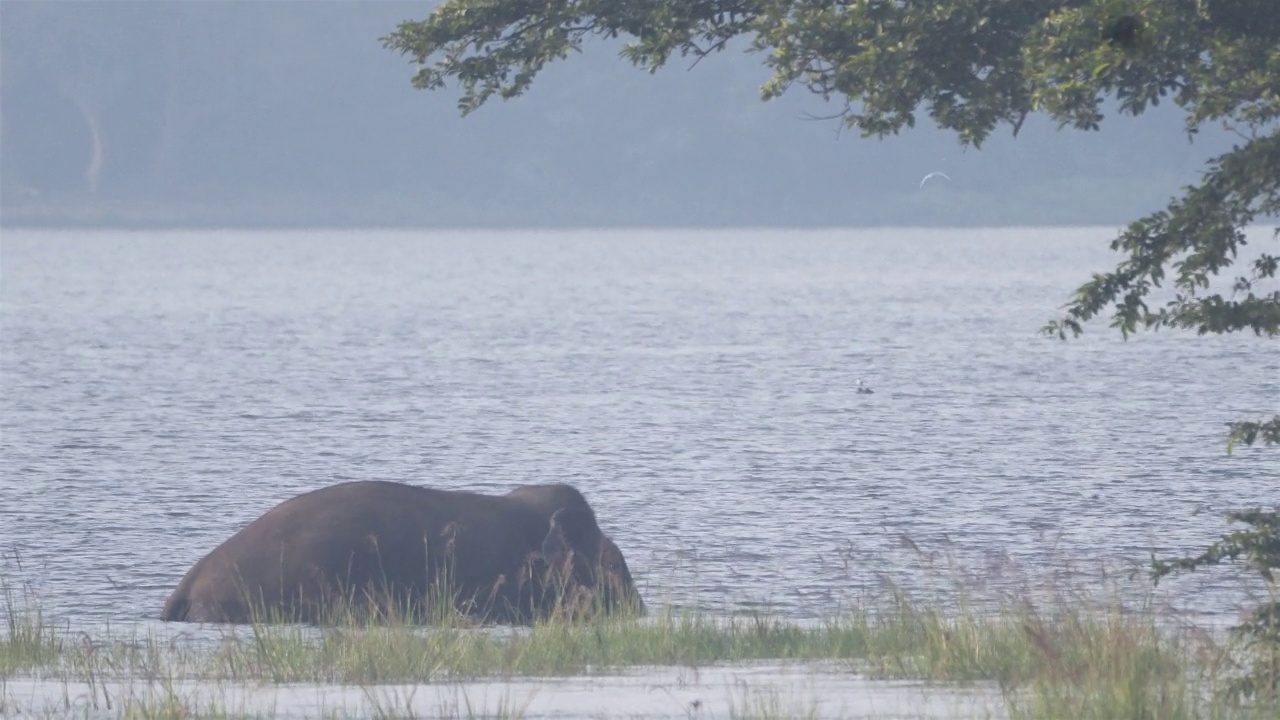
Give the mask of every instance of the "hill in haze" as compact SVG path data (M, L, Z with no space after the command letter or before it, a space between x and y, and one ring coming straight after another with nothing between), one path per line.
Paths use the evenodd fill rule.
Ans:
M122 2L6 2L0 5L0 217L5 225L561 227L602 226L768 226L1118 224L1159 208L1236 137L1214 128L1189 144L1176 109L1166 108L1139 118L1109 117L1099 134L1061 130L1044 118L1029 118L1016 141L1003 129L979 151L963 149L952 136L926 127L882 141L860 138L830 121L812 120L835 109L799 91L769 104L759 101L758 87L768 76L758 56L730 50L688 72L678 63L653 76L629 66L604 42L546 71L525 97L460 118L455 94L411 89L412 67L378 43L400 20L424 17L431 5L418 2L232 3Z

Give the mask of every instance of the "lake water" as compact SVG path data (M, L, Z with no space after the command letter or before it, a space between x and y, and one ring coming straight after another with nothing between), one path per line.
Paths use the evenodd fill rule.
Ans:
M142 681L56 684L22 678L9 680L2 694L14 710L6 715L44 719L71 715L92 718L145 716L144 712L128 712L129 707L161 707L166 698L179 697L184 707L207 710L209 717L268 717L278 720L309 718L441 718L516 717L530 720L579 718L597 720L610 717L693 720L721 718L874 718L878 720L1000 720L1009 716L999 690L988 683L959 689L913 681L869 681L840 666L755 664L731 667L641 669L619 675L590 677L519 679L510 681L368 686L186 682L166 683Z
M30 583L49 614L81 623L151 620L188 566L239 528L288 496L340 481L377 478L498 493L522 483L564 481L581 488L624 553L650 605L679 602L715 611L759 604L796 619L828 615L842 599L881 591L887 579L924 593L940 581L929 567L948 566L977 592L1015 592L1080 571L1071 581L1105 586L1100 569L1198 549L1226 529L1220 514L1233 507L1276 503L1280 454L1264 449L1224 453L1224 423L1280 410L1280 354L1274 341L1165 332L1124 341L1102 321L1071 343L1037 333L1089 273L1111 268L1110 229L1036 229L956 231L476 232L4 232L0 245L0 568L10 584ZM1171 583L1167 599L1182 609L1234 617L1256 588L1212 571ZM859 378L876 392L856 393Z

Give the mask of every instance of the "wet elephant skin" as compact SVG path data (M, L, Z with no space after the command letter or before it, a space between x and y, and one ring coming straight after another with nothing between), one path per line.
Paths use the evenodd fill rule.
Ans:
M643 604L620 550L600 529L590 506L578 490L564 484L523 486L501 496L426 488L385 481L359 481L314 490L282 502L207 554L186 573L163 607L162 621L246 623L264 621L323 623L336 620L339 610L362 617L424 620L445 602L461 613L485 622L526 623L551 614L589 607L604 612L626 609L643 613Z

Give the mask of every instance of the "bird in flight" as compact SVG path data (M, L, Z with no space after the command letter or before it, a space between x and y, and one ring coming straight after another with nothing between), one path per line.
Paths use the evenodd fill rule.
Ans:
M926 182L935 177L941 177L951 182L951 178L941 171L934 171L926 175L921 181L919 187L923 188Z

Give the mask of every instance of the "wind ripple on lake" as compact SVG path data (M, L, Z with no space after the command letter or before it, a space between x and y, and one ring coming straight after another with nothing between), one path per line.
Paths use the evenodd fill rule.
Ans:
M1262 449L1224 454L1224 422L1276 412L1280 402L1280 355L1265 339L1158 334L1123 341L1102 325L1068 344L1037 335L1079 283L1110 262L1107 230L989 231L442 233L139 233L6 231L1 249L0 542L9 559L6 574L32 583L52 612L93 620L152 618L188 566L243 525L293 494L343 480L381 478L498 493L524 482L570 481L584 491L651 598L717 609L762 603L794 617L826 614L841 600L895 583L926 593L940 582L930 567L954 567L977 587L1006 592L1071 565L1094 574L1101 563L1145 562L1151 552L1192 552L1218 535L1225 509L1275 502L1276 461ZM1219 613L1248 596L1231 575L1207 573L1168 586L1183 606ZM857 394L859 378L876 392Z

